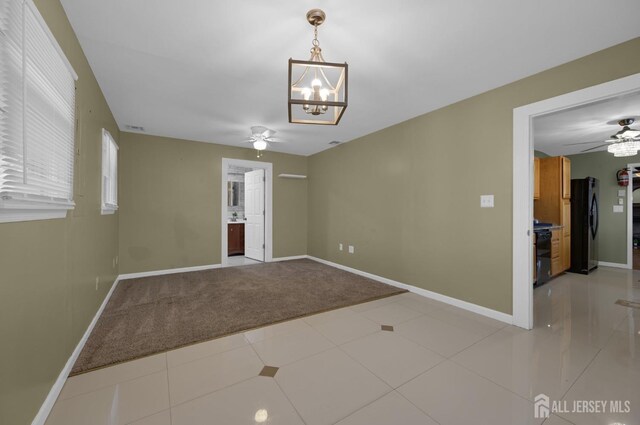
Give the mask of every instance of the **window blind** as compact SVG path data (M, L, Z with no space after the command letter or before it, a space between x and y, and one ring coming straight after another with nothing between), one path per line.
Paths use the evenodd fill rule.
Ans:
M105 129L103 129L102 146L102 174L103 178L102 193L102 212L111 212L117 210L118 206L117 195L117 154L118 148L115 141L109 132Z
M2 57L0 68L0 105L2 118L0 122L0 209L73 209L73 179L75 112L75 74L31 0L0 0L0 49Z

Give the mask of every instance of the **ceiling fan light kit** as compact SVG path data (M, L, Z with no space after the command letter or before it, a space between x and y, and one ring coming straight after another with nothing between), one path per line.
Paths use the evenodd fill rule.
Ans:
M581 151L581 153L584 153L599 149L607 145L607 151L617 157L627 157L637 155L640 150L640 130L633 129L628 126L635 122L635 118L626 118L618 121L618 124L623 128L604 142L603 144Z
M331 125L337 125L342 117L347 107L348 95L348 63L331 63L324 60L317 36L318 27L325 21L326 15L321 9L311 9L306 16L308 21L314 28L314 38L312 42L311 55L309 61L289 59L288 74L288 113L289 123Z
M253 148L258 151L257 157L261 157L261 151L263 151L267 148L269 143L273 143L277 141L272 137L275 135L276 131L267 128L263 126L251 126L251 135L247 141L253 144Z
M605 142L610 143L606 150L616 157L625 157L637 155L640 148L640 130L630 129L629 125L633 124L635 120L632 118L627 118L619 121L618 124L624 128L614 135L610 139Z

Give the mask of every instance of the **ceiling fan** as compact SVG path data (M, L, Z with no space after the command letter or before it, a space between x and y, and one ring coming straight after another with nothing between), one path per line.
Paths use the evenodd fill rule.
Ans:
M635 118L626 118L618 121L618 124L623 128L608 139L603 141L604 143L598 141L569 144L565 146L586 144L601 143L600 145L586 149L581 151L581 153L592 151L607 146L608 152L612 153L616 156L632 156L637 154L638 150L640 150L640 130L633 129L628 126L632 125L635 121Z
M276 132L263 126L251 126L251 136L247 140L247 142L252 143L254 148L259 151L265 150L269 143L277 143L278 141L273 138Z

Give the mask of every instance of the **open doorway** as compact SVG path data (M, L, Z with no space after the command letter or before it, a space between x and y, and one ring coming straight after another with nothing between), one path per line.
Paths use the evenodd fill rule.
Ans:
M221 262L223 266L235 266L253 264L272 261L272 164L263 162L222 158L221 215Z
M513 158L513 289L513 324L526 329L533 329L533 290L532 279L534 268L532 260L534 252L534 234L533 230L534 208L534 156L533 121L536 117L587 104L616 96L625 95L640 90L640 73L627 77L590 87L514 109Z

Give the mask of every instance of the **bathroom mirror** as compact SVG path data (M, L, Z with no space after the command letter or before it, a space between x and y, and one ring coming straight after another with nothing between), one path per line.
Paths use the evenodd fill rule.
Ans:
M230 182L232 181L228 182L228 206L239 206L240 186L243 183L239 182Z

